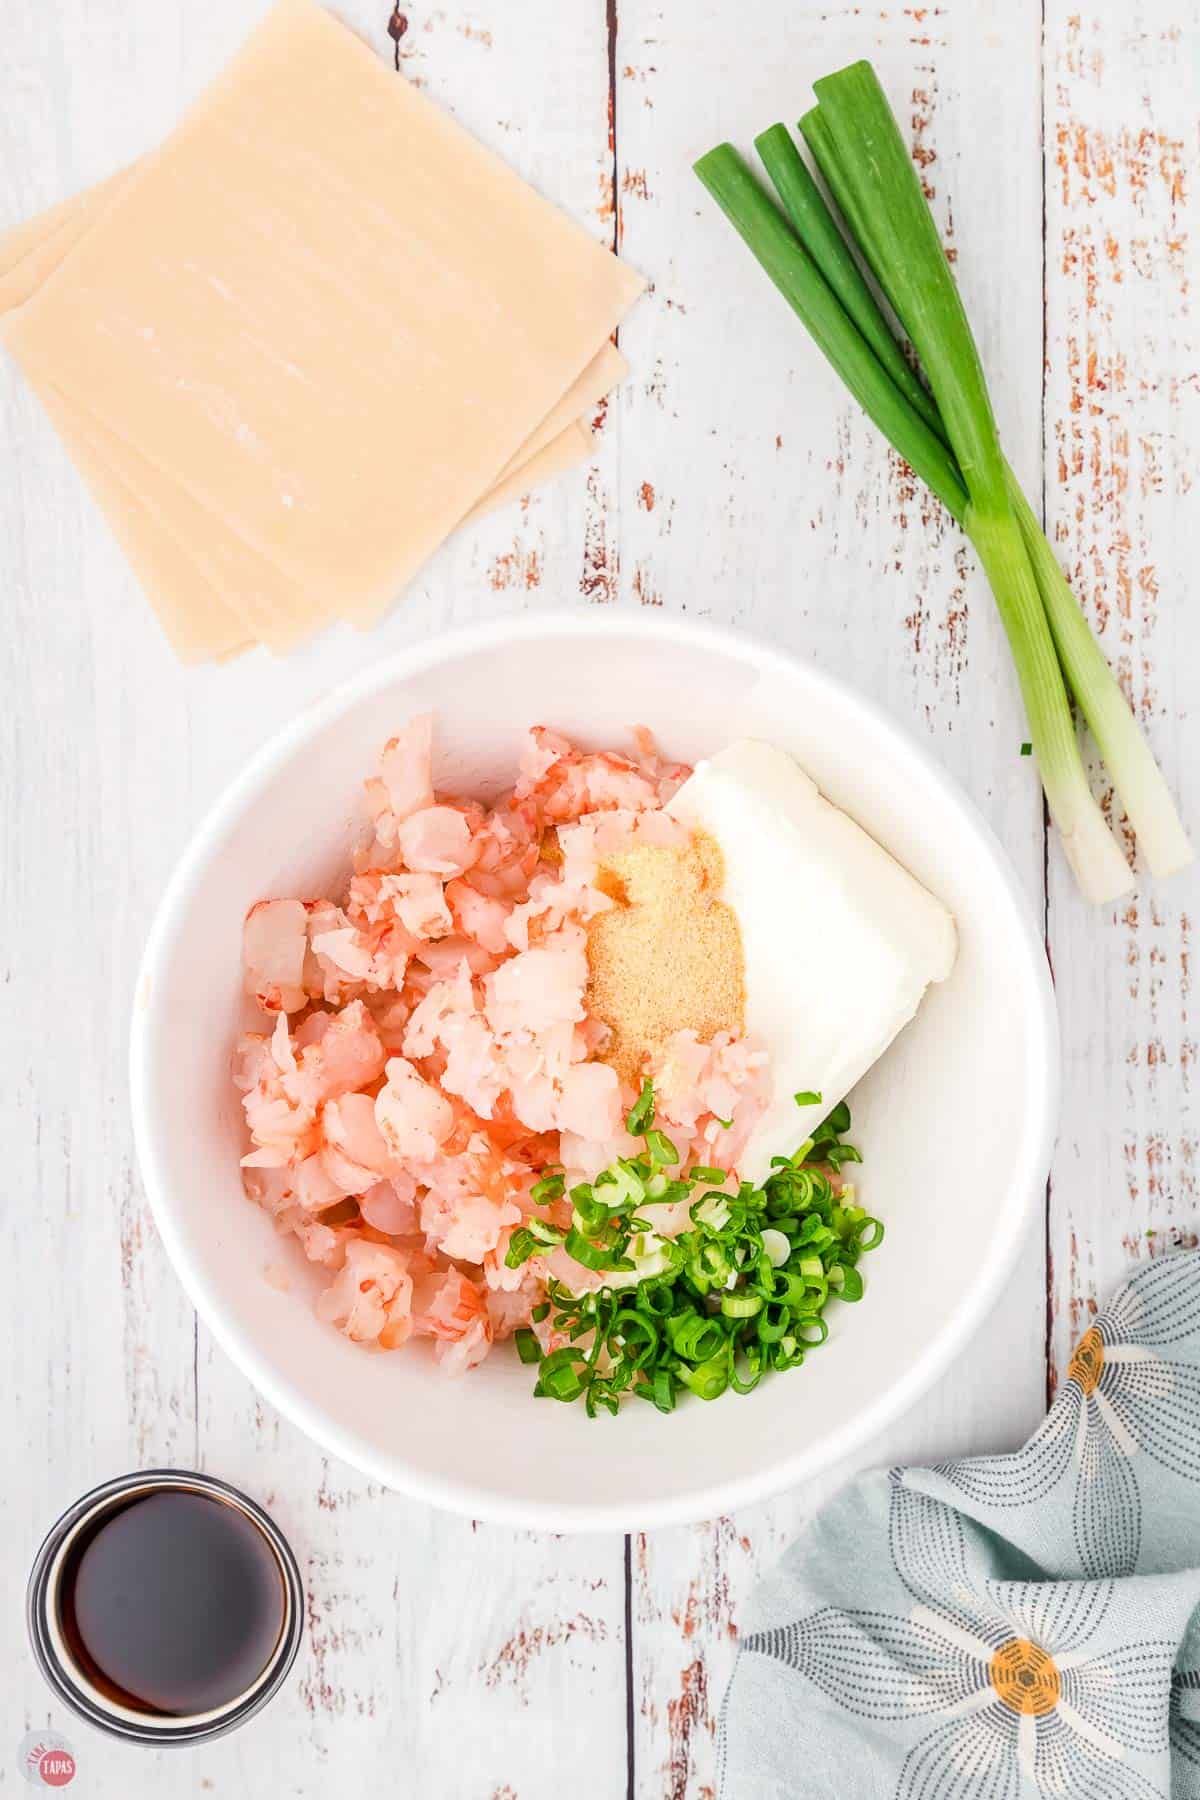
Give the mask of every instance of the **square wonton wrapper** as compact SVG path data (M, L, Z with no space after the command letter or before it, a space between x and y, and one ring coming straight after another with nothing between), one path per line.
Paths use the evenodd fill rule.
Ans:
M5 336L40 389L54 388L59 420L85 419L104 442L119 444L286 578L255 629L278 642L343 612L365 615L381 607L518 456L589 362L642 285L638 278L421 97L309 0L283 0L162 149L131 172L94 226L7 322Z

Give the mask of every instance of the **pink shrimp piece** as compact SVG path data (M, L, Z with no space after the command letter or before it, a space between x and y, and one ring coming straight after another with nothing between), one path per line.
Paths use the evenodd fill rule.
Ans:
M455 1018L472 1016L477 1009L469 966L463 960L454 972L453 977L436 981L411 1012L405 1036L404 1051L408 1057L427 1057L437 1046L448 1042Z
M520 1222L521 1210L515 1203L480 1191L470 1178L468 1158L451 1159L459 1168L441 1170L420 1200L420 1224L429 1242L446 1256L480 1264L489 1252L495 1250L505 1227Z
M561 1130L574 1133L584 1139L607 1139L617 1131L621 1117L620 1085L615 1071L602 1062L573 1064L563 1076L556 1121Z
M306 1003L304 965L307 948L307 913L302 901L288 899L260 901L251 907L244 920L242 953L247 989L265 1011L285 1013L300 1010Z
M486 896L504 900L516 900L524 897L540 856L541 824L535 802L514 802L504 810L490 813L475 838L476 858L469 875L470 885Z
M535 726L522 759L516 793L519 798L536 798L547 820L556 823L574 821L586 813L616 809L639 811L661 805L654 781L631 759L613 752L581 753L556 734Z
M633 732L639 766L655 786L660 806L665 807L692 772L690 765L663 758L652 733L646 726L638 725Z
M517 1031L537 1033L562 1022L576 1022L584 1017L583 995L588 977L585 933L579 926L567 925L546 938L543 944L518 954L501 965L485 982L485 1009L489 1024L498 1035Z
M360 1196L359 1203L362 1216L370 1226L388 1235L406 1237L419 1232L419 1220L415 1202L416 1182L411 1174L402 1170L389 1179L378 1181Z
M422 1284L422 1290L414 1302L413 1324L416 1331L435 1337L435 1354L445 1373L452 1375L464 1372L481 1361L491 1347L492 1329L484 1291L466 1278L460 1271L453 1269Z
M242 1168L265 1168L290 1166L300 1162L319 1148L319 1128L314 1110L284 1093L277 1084L261 1083L243 1097L243 1106L255 1149L242 1158Z
M453 935L437 942L420 944L413 952L414 960L437 977L444 979L457 972L460 965L465 962L472 974L483 975L495 968L498 959L483 949L481 945L469 938Z
M510 947L505 932L505 924L512 910L509 902L482 893L465 879L456 878L447 884L444 894L454 925L461 936L472 940L491 956L505 955Z
M295 1201L306 1214L316 1214L336 1204L348 1194L356 1191L354 1187L345 1185L336 1180L327 1165L327 1153L324 1149L304 1159L293 1172L293 1192Z
M471 866L476 854L469 820L460 809L446 805L433 805L411 815L400 824L397 833L398 848L408 869L415 872L429 872L448 877L462 875Z
M510 1337L516 1328L529 1326L533 1309L540 1295L540 1289L536 1286L512 1291L489 1289L486 1298L486 1305L494 1341L501 1341Z
M425 713L415 717L385 746L380 763L380 779L386 792L388 807L395 820L400 821L434 804L432 769L433 714Z
M248 1198L271 1215L277 1216L294 1203L294 1172L287 1168L252 1167L243 1169L243 1186Z
M233 1083L242 1093L247 1093L264 1081L275 1079L280 1071L272 1053L272 1039L264 1034L247 1033L236 1042L232 1066Z
M342 1006L361 994L364 983L340 967L329 957L316 949L315 941L332 933L347 931L352 923L343 910L329 901L306 902L308 946L304 969L304 985L309 998L336 1006Z
M391 1247L359 1238L347 1244L344 1263L338 1276L317 1299L317 1316L334 1325L355 1343L379 1345L383 1349L399 1349L412 1333L413 1284L405 1255Z
M395 1171L394 1160L377 1122L374 1099L365 1093L351 1092L338 1099L327 1102L322 1111L321 1122L327 1145L377 1178L389 1176Z
M313 950L325 968L331 966L338 981L348 978L353 983L363 983L374 989L397 989L402 986L407 969L412 939L407 934L386 928L369 934L348 925L315 935L312 941Z
M319 1217L312 1217L297 1207L277 1218L277 1228L295 1236L306 1259L331 1270L339 1270L343 1265L348 1244L360 1240L360 1231L356 1225L329 1225Z
M448 1092L463 1098L479 1117L490 1120L497 1101L509 1082L497 1045L481 1016L460 1017L446 1039L447 1057L440 1083Z
M397 927L395 947L412 951L422 939L442 937L452 929L453 924L440 877L431 873L409 874L366 872L355 876L351 882L347 910L350 921L370 939L370 927Z
M454 1113L449 1101L424 1079L404 1057L392 1057L386 1064L387 1084L375 1099L375 1115L381 1133L391 1155L398 1159L428 1160L434 1157L453 1129Z
M543 726L533 726L525 736L518 762L518 777L515 791L518 796L532 794L544 783L551 770L562 760L574 758L577 754L567 738Z
M394 899L395 912L402 926L416 938L427 940L444 937L452 930L454 923L441 879L433 873L411 873L388 878Z
M288 1078L289 1091L312 1107L369 1085L383 1073L386 1056L371 1016L361 1001L357 999L334 1015L318 1041L300 1052L296 1073Z
M384 991L363 996L364 1004L371 1015L381 1042L388 1053L396 1053L402 1050L406 1031L413 1008L412 1001L397 994Z

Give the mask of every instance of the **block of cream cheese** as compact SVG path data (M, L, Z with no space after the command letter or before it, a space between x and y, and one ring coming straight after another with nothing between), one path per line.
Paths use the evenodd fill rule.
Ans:
M723 898L739 920L745 968L745 1025L768 1050L773 1081L772 1101L753 1133L739 1168L743 1177L760 1182L769 1172L772 1156L789 1154L880 1057L916 1012L929 985L947 978L956 957L956 929L947 909L847 815L828 802L791 757L768 744L743 738L696 767L668 807L688 827L706 832L719 844L724 860ZM820 1103L798 1108L793 1096L803 1090L821 1094Z

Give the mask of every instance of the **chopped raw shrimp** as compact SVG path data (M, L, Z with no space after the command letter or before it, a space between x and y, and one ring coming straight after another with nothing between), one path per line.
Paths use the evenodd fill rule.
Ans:
M583 996L588 977L585 934L579 926L566 925L545 939L541 945L512 956L487 978L485 1008L488 1022L497 1034L521 1031L535 1034L557 1024L581 1020L585 1015Z
M454 935L433 943L419 944L414 951L414 961L436 977L443 978L457 973L459 966L465 962L473 974L481 975L490 972L496 965L498 959L476 943L467 938Z
M312 1109L294 1100L282 1091L277 1083L269 1085L261 1083L244 1096L243 1106L255 1148L242 1159L243 1168L282 1167L300 1162L319 1148L320 1137L317 1119Z
M505 930L506 921L513 909L511 903L481 892L466 879L456 878L447 883L444 893L453 921L460 935L473 941L492 955L504 955L510 947Z
M433 714L425 713L415 717L386 745L381 758L380 776L392 815L398 822L434 803L432 767Z
M335 1205L348 1194L352 1194L359 1190L352 1186L345 1186L337 1181L329 1166L327 1148L308 1157L291 1172L295 1202L308 1214L317 1214Z
M359 1231L355 1225L330 1225L320 1218L313 1219L298 1209L289 1215L282 1215L277 1222L281 1229L289 1230L297 1237L307 1260L333 1270L341 1269L349 1245L360 1241Z
M689 765L664 759L658 749L653 733L646 726L636 726L633 734L636 747L636 756L639 766L655 785L660 805L665 807L691 772Z
M393 1053L402 1050L408 1023L413 1008L411 1000L403 996L386 992L363 995L364 1004L374 1020L376 1030L386 1051Z
M404 1057L392 1057L386 1064L387 1083L375 1100L375 1115L383 1138L392 1156L400 1160L410 1158L423 1161L433 1158L454 1127L454 1113L449 1101L424 1079Z
M533 1308L538 1302L541 1292L540 1283L512 1291L489 1289L486 1297L487 1310L494 1340L507 1339L517 1327L529 1326Z
M676 1146L686 1153L689 1148L699 1160L722 1169L734 1168L752 1129L770 1101L770 1085L765 1051L752 1039L718 1032L709 1044L702 1044L692 1030L675 1032L651 1062L647 1072L654 1084L657 1113L669 1131L674 1128Z
M450 1159L450 1167L443 1166L420 1200L420 1222L429 1242L445 1256L481 1264L488 1253L495 1250L505 1227L518 1223L522 1215L520 1207L511 1201L480 1191L463 1165L467 1158Z
M334 1015L318 1041L299 1050L297 1071L290 1079L297 1094L314 1106L367 1086L382 1074L386 1057L372 1018L360 999L355 1000Z
M278 1215L294 1204L294 1172L287 1168L243 1167L243 1186L248 1198L272 1215Z
M661 809L688 770L661 757L648 733L638 731L634 755L582 751L542 726L528 736L515 789L491 806L434 792L431 719L421 715L388 744L366 794L373 832L354 857L354 872L338 898L266 900L250 910L244 929L245 981L273 1026L238 1040L233 1066L252 1141L242 1171L245 1189L310 1260L336 1275L317 1310L356 1342L395 1349L414 1331L433 1340L437 1357L451 1373L471 1367L538 1308L551 1273L582 1273L558 1252L510 1270L504 1260L513 1231L533 1210L529 1191L547 1169L565 1168L568 1181L591 1177L616 1156L638 1153L621 1120L633 1097L602 1059L612 1034L586 1012L588 923L614 903L601 872L606 861L639 844L671 844L686 831ZM686 1158L722 1164L707 1140L726 1116L735 1119L722 1150L742 1142L767 1086L753 1046L728 1038L699 1046L684 1036L663 1054L661 1116ZM553 1347L554 1333L539 1321L539 1338Z
M306 908L300 900L279 899L257 902L247 913L243 927L243 962L247 989L265 1011L286 1013L300 1010L307 1000L304 984L304 965L308 945Z
M415 872L425 871L444 876L463 875L474 860L475 854L469 819L459 810L447 805L434 805L412 815L401 823L397 832L397 844L407 868Z
M413 938L443 938L454 927L441 878L426 872L425 875L358 875L351 883L351 918L360 910L367 923L374 925L397 923Z
M557 1107L557 1123L560 1130L577 1134L582 1138L600 1139L611 1137L619 1125L622 1111L619 1081L614 1070L601 1062L583 1062L571 1066L563 1076L561 1096Z
M322 1113L322 1126L327 1143L345 1157L378 1177L389 1176L394 1172L394 1160L377 1121L374 1100L366 1093L354 1092L326 1103Z
M367 933L348 925L313 935L312 947L323 968L332 968L338 981L348 978L352 983L365 983L370 990L397 989L402 985L408 964L411 944L406 934L390 929Z
M413 1330L412 1308L413 1284L406 1257L390 1246L359 1239L347 1244L344 1263L334 1282L317 1299L318 1316L336 1326L355 1342L392 1349L401 1347Z
M661 805L654 781L627 757L611 752L582 753L574 749L567 740L541 727L534 727L521 761L516 793L519 798L537 798L546 818L552 822L576 820L583 814L617 808L637 811Z
M419 1219L415 1202L416 1180L408 1171L402 1171L390 1179L377 1181L359 1197L360 1209L363 1217L370 1226L391 1236L409 1237L419 1231Z
M424 1280L414 1300L413 1326L418 1333L435 1337L435 1354L447 1374L459 1374L480 1362L491 1347L492 1327L484 1290L454 1268L444 1274Z

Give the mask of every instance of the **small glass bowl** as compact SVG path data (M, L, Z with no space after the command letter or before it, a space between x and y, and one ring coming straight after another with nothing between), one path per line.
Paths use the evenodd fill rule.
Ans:
M149 1470L114 1478L81 1497L55 1524L41 1546L32 1568L27 1593L27 1622L33 1653L44 1677L66 1706L96 1728L130 1742L157 1747L175 1744L194 1744L220 1736L240 1726L272 1698L288 1675L301 1643L304 1619L304 1592L298 1565L289 1544L267 1513L246 1495L223 1481L197 1473L175 1470ZM190 1493L209 1497L237 1508L264 1539L278 1567L283 1593L283 1616L278 1639L268 1662L250 1686L217 1709L189 1716L163 1715L127 1708L99 1690L70 1651L62 1627L59 1587L69 1554L82 1534L134 1499L162 1492Z

